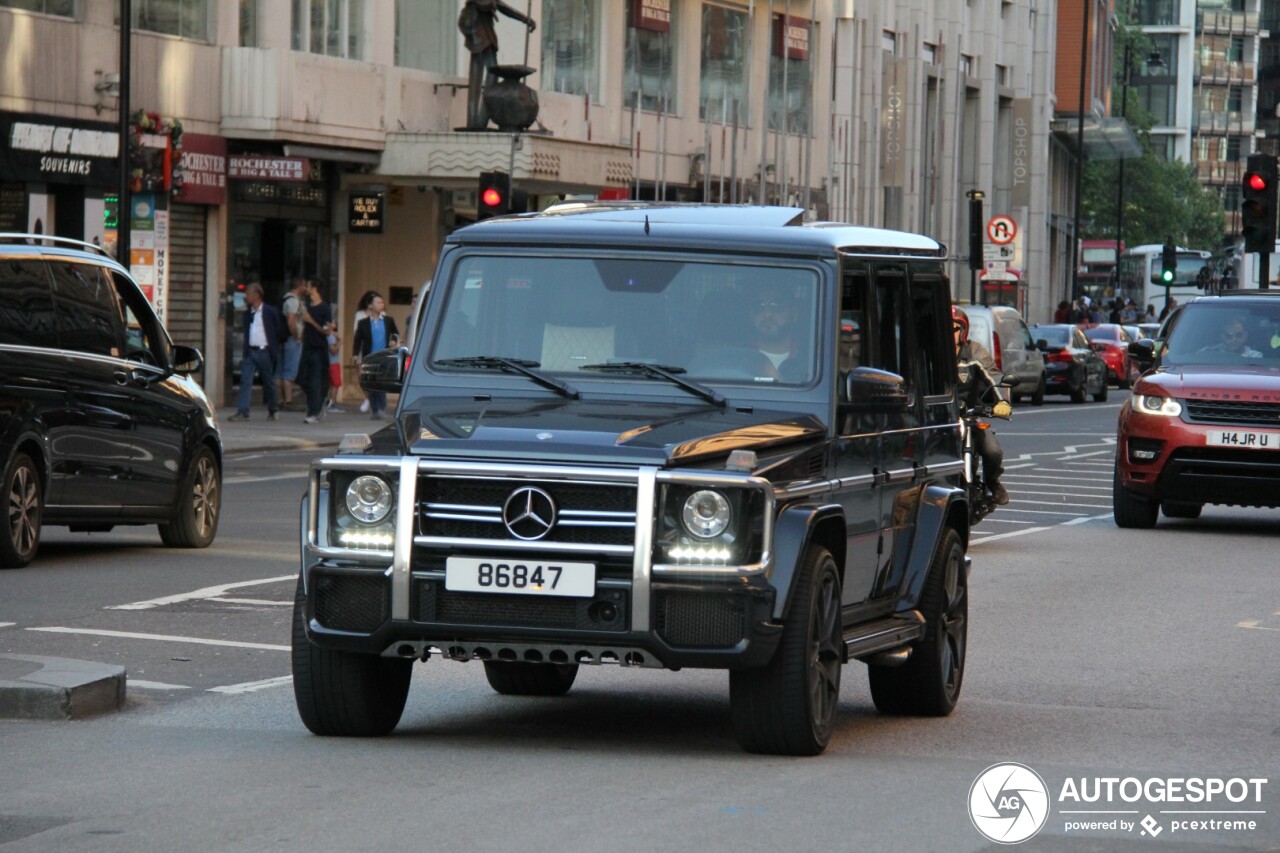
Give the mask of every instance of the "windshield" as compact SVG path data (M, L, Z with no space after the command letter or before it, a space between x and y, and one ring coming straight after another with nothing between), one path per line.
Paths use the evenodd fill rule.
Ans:
M575 381L621 378L621 373L601 371L600 365L631 363L652 364L693 382L738 382L754 384L807 385L816 377L816 347L819 312L819 277L814 269L683 259L471 255L461 259L454 271L429 358L432 369L475 370L473 365L446 362L452 359L481 357L520 360L546 374L572 375ZM633 380L663 381L651 372L631 371Z
M1087 339L1091 341L1121 341L1123 338L1119 327L1112 325L1101 325L1096 327L1085 329L1084 333Z
M1185 308L1169 334L1162 360L1164 365L1219 365L1257 363L1274 368L1280 365L1280 302L1265 305L1224 300L1218 303L1193 304Z
M1070 346L1070 326L1036 326L1032 331L1033 338L1038 340L1044 339L1050 347L1061 348Z

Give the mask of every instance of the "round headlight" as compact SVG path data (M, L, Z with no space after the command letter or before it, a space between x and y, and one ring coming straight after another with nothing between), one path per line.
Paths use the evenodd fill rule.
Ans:
M377 476L363 475L354 480L348 487L345 498L347 510L356 521L367 524L377 523L386 518L390 511L393 497L391 488L387 482Z
M695 537L707 539L719 536L727 528L731 518L731 508L729 502L721 493L711 490L701 490L694 493L685 501L682 512L682 521L687 531Z

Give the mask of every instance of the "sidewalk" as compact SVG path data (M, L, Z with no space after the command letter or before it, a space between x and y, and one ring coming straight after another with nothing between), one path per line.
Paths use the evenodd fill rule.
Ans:
M219 425L225 454L236 454L279 449L333 451L346 434L368 434L393 424L389 413L383 421L373 420L370 415L359 411L359 402L344 407L345 413L327 413L318 425L304 423L305 411L279 411L277 421L268 421L266 408L259 403L254 404L248 421L229 421L230 417L236 413L234 406L218 408Z

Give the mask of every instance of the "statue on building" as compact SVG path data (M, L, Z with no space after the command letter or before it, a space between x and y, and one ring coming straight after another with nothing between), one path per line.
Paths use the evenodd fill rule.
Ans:
M501 0L467 0L458 18L458 27L464 38L465 47L471 53L467 106L467 131L479 131L487 129L489 118L489 111L485 104L483 93L490 71L497 66L497 37L495 27L496 17L499 12L526 25L529 32L533 32L537 25L532 18L514 9Z

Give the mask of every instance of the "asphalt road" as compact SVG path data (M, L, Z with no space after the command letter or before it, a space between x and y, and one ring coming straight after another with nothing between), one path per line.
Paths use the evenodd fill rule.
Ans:
M5 851L268 850L591 851L682 850L991 850L1001 848L977 830L1035 818L1035 791L988 801L1003 812L971 819L970 790L986 768L1018 761L1038 773L1046 789L1043 829L1021 847L1031 850L1280 849L1280 576L1274 558L1276 512L1209 507L1199 521L1162 521L1153 531L1119 531L1109 517L1114 427L1120 393L1107 404L1020 406L1000 431L1013 501L980 524L974 534L969 667L960 706L948 719L896 719L875 713L861 663L845 667L839 727L825 755L810 760L743 755L731 738L725 673L584 667L572 692L560 700L502 697L490 692L480 666L434 660L418 667L405 716L392 738L338 741L310 736L296 718L288 676L289 607L297 564L297 507L307 455L283 450L230 460L220 538L206 551L168 551L152 528L90 536L53 532L31 568L0 574L0 651L88 659L128 667L128 707L119 713L71 723L0 721L0 848ZM1087 798L1109 777L1120 793L1169 791L1169 779L1221 779L1226 790L1207 802L1189 802L1182 782L1164 799ZM1250 779L1259 797L1230 800ZM1253 828L1225 829L1220 821L1253 821Z

